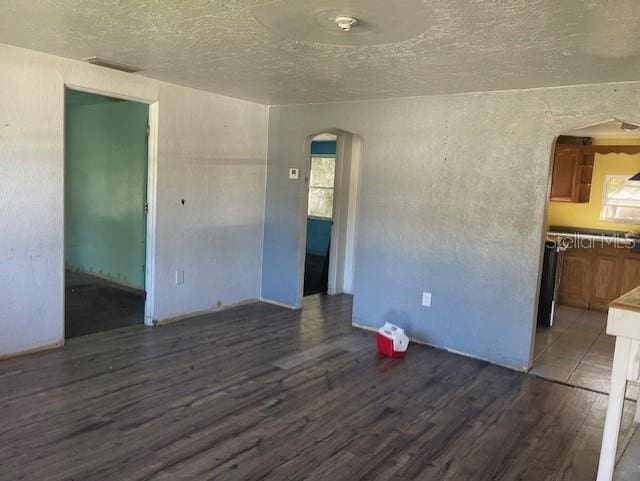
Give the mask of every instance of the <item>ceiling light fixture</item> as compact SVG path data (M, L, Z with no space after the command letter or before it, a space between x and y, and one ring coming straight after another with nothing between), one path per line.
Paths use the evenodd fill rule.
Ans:
M357 26L359 22L357 18L351 16L345 15L339 15L334 20L338 28L345 32L350 32L352 28Z

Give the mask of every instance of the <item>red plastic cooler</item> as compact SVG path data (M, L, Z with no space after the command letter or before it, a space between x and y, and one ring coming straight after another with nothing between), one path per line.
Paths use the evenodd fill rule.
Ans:
M390 323L386 323L377 331L377 348L380 353L388 357L395 358L401 358L405 355L409 342L409 340L403 329Z

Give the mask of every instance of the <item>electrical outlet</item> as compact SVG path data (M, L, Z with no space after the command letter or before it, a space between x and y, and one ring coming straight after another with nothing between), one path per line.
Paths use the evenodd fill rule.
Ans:
M289 171L289 179L297 180L299 177L299 169L297 168L290 168Z
M180 270L176 270L175 277L175 281L176 285L182 285L184 282L184 270L178 269Z
M429 292L423 292L422 297L422 305L426 307L430 307L431 305L431 293Z

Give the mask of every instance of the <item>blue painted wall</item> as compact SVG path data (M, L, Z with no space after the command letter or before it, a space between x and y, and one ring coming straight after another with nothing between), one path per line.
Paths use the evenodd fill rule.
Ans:
M317 141L311 141L311 155L336 155L336 140L319 140Z
M296 137L295 144L286 142L282 147L290 152L290 158L277 162L271 162L267 169L267 177L266 206L263 245L263 263L261 296L294 307L302 296L298 279L299 258L297 254L301 248L306 249L300 238L298 221L299 215L300 196L308 194L304 182L288 180L289 160L291 165L302 169L304 163L309 162L309 151L305 151L305 140L309 133L307 133L301 139ZM278 158L280 149L279 140L280 135L278 130L281 126L278 121L280 108L270 109L268 130L269 136L267 159ZM331 141L335 151L335 141ZM325 144L324 148L331 148Z
M319 256L326 256L328 251L331 235L332 222L330 219L326 219L314 217L307 217L307 228L306 253Z
M304 182L288 180L287 171L289 167L303 167L309 156L304 151L304 139L311 133L332 127L360 134L364 142L358 201L353 318L355 322L375 329L388 320L404 326L411 337L427 343L519 369L530 366L544 213L552 141L557 134L587 120L546 115L540 104L563 102L561 90L540 92L480 94L318 105L274 106L270 108L262 296L295 306L301 299L298 275L301 251L299 221ZM432 307L421 306L422 291L432 292Z

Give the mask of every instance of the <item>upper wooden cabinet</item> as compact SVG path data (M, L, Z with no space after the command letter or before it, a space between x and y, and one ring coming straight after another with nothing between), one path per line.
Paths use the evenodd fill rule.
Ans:
M587 146L575 145L556 144L553 165L550 200L554 201L573 202L589 202L592 175L595 153Z

